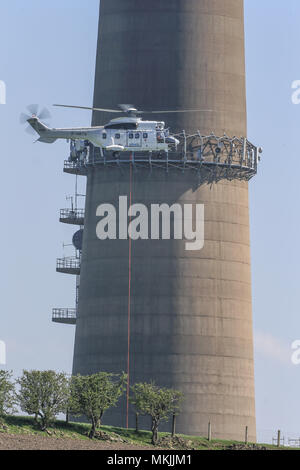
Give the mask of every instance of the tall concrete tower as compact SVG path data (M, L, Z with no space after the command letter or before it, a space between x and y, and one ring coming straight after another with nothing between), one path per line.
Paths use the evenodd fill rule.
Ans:
M212 425L214 438L243 439L248 425L250 440L256 440L255 417L250 261L248 201L248 178L241 176L246 164L239 163L240 173L233 173L232 152L241 142L242 158L247 154L246 119L243 0L101 0L94 101L94 107L112 108L119 103L132 103L140 109L198 109L202 112L157 115L174 132L209 136L213 134L219 138L209 137L217 150L211 154L210 164L221 165L216 152L224 152L229 141L230 146L222 168L228 167L222 178L214 171L204 177L203 157L183 155L184 164L174 165L165 162L155 167L151 163L138 166L131 157L118 163L91 165L87 170L87 192L73 372L85 374L99 371L128 372L131 383L154 380L158 385L180 389L185 395L183 410L178 419L177 432L206 436L209 421ZM185 240L98 240L96 234L96 210L100 203L110 203L118 206L120 196L128 196L128 203L159 204L205 204L205 245L201 251L185 251ZM107 424L135 426L133 413L126 400L103 418ZM95 112L93 124L104 124L113 116ZM185 164L198 157L198 171L189 171ZM228 137L224 145L219 145L224 132ZM244 140L229 140L236 136Z

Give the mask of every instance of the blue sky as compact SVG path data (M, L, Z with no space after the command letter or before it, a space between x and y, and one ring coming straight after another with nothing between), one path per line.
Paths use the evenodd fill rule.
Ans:
M98 17L98 0L53 0L49 3L38 0L1 0L0 55L0 79L7 84L7 105L0 105L1 161L1 180L0 189L2 221L1 242L2 251L0 339L7 343L7 368L19 373L24 368L56 369L71 372L74 335L73 327L51 324L52 307L74 307L75 279L55 273L56 257L73 254L68 246L63 250L62 243L70 244L74 228L58 223L59 208L68 207L65 196L74 193L74 179L62 172L63 161L68 155L68 146L63 141L52 146L32 145L33 138L24 132L19 123L19 116L29 103L40 103L49 107L55 102L89 105L92 101ZM263 160L257 177L250 184L253 302L255 349L257 426L260 439L269 439L279 428L293 436L300 435L300 413L298 403L300 388L300 366L292 365L290 344L300 337L299 292L300 269L299 238L299 193L300 157L299 141L300 107L292 104L292 82L300 78L300 66L298 54L300 5L299 0L245 0L248 115L248 139L264 147ZM89 125L90 112L54 109L51 122L58 126ZM82 178L81 189L85 182Z

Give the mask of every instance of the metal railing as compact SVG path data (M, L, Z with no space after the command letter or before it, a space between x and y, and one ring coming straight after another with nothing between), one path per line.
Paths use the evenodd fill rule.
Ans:
M114 154L89 144L88 158L65 162L64 171L76 174L86 175L89 168L101 165L120 167L130 164L137 168L141 167L150 168L163 168L169 171L173 169L186 170L197 170L201 181L214 182L223 179L234 180L232 179L249 180L256 175L262 149L255 146L244 137L240 138L236 137L231 138L226 135L219 137L214 134L203 136L199 131L195 134L187 135L184 131L175 136L180 142L176 149L172 148L169 152L122 152Z
M300 448L300 438L295 439L289 438L288 439L288 447Z
M77 315L77 311L76 309L56 308L52 310L52 321L58 323L74 324L76 323Z
M60 212L60 221L65 223L81 225L84 225L85 210L83 209L61 209Z
M80 265L81 267L80 259L75 257L65 257L67 258L63 258L57 259L56 268L57 271L74 271L74 273L80 271Z

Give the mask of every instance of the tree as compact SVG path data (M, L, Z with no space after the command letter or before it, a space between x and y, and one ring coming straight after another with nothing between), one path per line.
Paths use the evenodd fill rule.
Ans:
M160 388L153 383L138 383L131 387L132 395L130 401L135 406L137 414L150 415L152 422L151 428L152 434L152 444L156 445L158 441L158 429L159 425L162 420L168 421L171 414L179 414L181 402L183 398L183 394L180 392L172 389Z
M97 428L101 429L101 422L104 412L110 408L116 406L126 387L127 379L127 375L123 373L121 374L115 374L103 372L100 372L95 374L86 376L78 375L72 377L71 382L70 412L76 415L84 415L91 423L91 429L89 435L90 439L94 438L95 434Z
M6 415L14 411L14 405L16 404L15 387L12 381L11 382L12 373L4 370L0 370L0 421Z
M49 426L55 419L58 414L66 412L69 398L69 381L66 374L53 371L28 371L24 370L22 376L18 381L20 388L18 399L22 411L34 416L36 424L40 426L42 430L46 431Z

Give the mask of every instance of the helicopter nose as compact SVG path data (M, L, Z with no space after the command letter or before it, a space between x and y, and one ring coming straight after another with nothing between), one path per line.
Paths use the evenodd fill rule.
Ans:
M179 141L174 137L170 136L166 138L166 142L172 144L178 145L179 143Z

